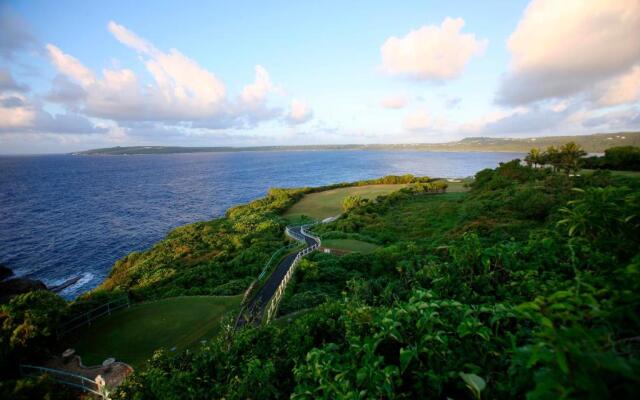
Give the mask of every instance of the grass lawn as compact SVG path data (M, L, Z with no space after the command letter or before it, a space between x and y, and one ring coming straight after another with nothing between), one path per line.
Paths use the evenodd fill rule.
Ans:
M327 239L322 241L322 247L353 252L360 252L365 254L373 252L378 246L374 244L358 240L350 239Z
M305 215L319 220L340 214L342 211L342 203L343 199L350 195L359 195L363 198L370 199L381 195L385 195L400 189L406 186L405 184L383 184L379 185L373 185L339 188L305 195L301 200L296 203L283 214L292 224L300 221L302 216Z
M214 296L187 296L164 299L152 302L136 304L127 309L120 310L109 316L100 319L80 332L80 339L73 346L81 357L85 365L97 365L110 356L138 368L159 348L171 349L175 346L179 350L197 345L201 340L210 338L216 335L220 328L220 318L229 311L237 309L241 300L241 296L224 297Z
M471 183L474 179L470 179L466 178L467 179L460 179L460 182L450 182L445 179L448 185L447 192L450 193L466 192L470 189L464 186L467 183Z

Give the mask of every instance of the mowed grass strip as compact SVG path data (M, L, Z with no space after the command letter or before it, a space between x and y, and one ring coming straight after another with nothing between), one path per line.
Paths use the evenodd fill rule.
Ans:
M359 252L365 254L373 252L378 246L371 243L353 239L327 239L322 241L322 246L326 248L341 250L351 252Z
M160 348L181 350L197 345L202 340L211 338L219 332L221 317L230 311L237 310L242 296L186 296L165 299L152 302L136 304L126 309L119 310L109 316L99 319L81 332L79 340L74 346L86 366L98 364L108 357L114 357L118 360L126 362L136 368L142 366L155 350Z
M304 215L320 220L326 218L342 213L342 203L345 198L351 195L358 195L366 199L371 199L381 195L386 195L407 186L406 184L382 184L378 185L373 185L339 188L305 195L301 200L296 203L283 214L290 221L298 221Z

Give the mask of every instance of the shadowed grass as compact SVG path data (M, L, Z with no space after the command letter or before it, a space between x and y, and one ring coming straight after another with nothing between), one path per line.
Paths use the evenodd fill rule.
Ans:
M187 296L164 299L152 302L136 304L129 308L120 310L107 317L100 319L80 333L80 338L74 346L85 365L95 365L110 357L129 363L135 368L139 367L152 355L155 350L161 348L182 350L196 345L202 340L211 338L219 332L221 317L227 312L238 308L242 296L221 297L217 296Z
M328 248L352 252L360 252L364 254L370 253L374 251L378 246L374 244L358 240L352 239L327 239L322 241L322 247Z

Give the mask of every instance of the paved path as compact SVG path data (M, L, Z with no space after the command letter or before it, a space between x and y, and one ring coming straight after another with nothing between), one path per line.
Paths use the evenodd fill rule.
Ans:
M238 319L236 327L240 327L250 323L258 323L261 321L265 307L274 294L280 284L291 267L297 255L305 250L304 249L294 253L287 255L278 265L274 271L269 277L263 287L249 301L243 309ZM305 249L315 245L319 244L318 240L310 236L306 235L300 227L293 227L289 229L289 235L295 239L306 244Z

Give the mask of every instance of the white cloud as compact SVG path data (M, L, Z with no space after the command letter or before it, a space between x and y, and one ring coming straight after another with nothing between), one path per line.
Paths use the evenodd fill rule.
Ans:
M45 133L78 134L103 133L107 130L97 127L84 116L71 113L57 114L53 115L44 110L40 104L31 100L25 94L21 93L5 91L0 93L0 133L5 134L18 134L29 133L40 134Z
M255 65L255 81L251 84L245 86L241 94L241 99L246 103L253 104L263 102L266 98L269 92L274 88L269 75L265 68L260 65Z
M46 47L50 59L60 73L72 78L82 85L85 86L89 86L95 82L95 77L92 71L86 67L75 58L62 52L59 48L51 44L47 44Z
M431 80L438 81L451 79L459 76L472 57L483 53L487 45L487 40L478 40L474 34L460 33L465 23L462 18L447 18L439 26L429 25L410 32L402 38L392 37L386 40L381 49L383 71L393 75L400 75L422 80Z
M499 103L507 105L525 104L546 99L570 96L592 88L598 82L629 72L634 65L640 63L640 47L638 39L640 35L640 2L635 0L533 0L528 6L516 29L507 41L512 57L510 70L499 89L497 99Z
M150 43L115 22L111 21L108 25L109 30L117 40L148 58L145 63L148 71L154 77L157 89L164 100L166 106L174 110L177 107L189 117L194 118L201 116L206 116L214 113L224 100L226 95L225 84L212 73L203 68L195 62L175 49L171 49L168 53L162 52Z
M397 94L395 95L391 95L384 98L380 103L381 107L389 109L401 109L405 107L409 102L408 97L404 94Z
M0 130L20 129L32 126L36 117L36 110L27 103L27 98L23 94L6 92L4 93L0 93Z
M85 112L94 116L119 120L171 120L176 121L190 119L209 118L221 112L224 106L226 93L224 84L214 75L201 67L195 62L174 49L167 53L161 52L152 45L120 25L110 21L109 29L119 41L139 52L142 57L146 57L145 62L148 71L154 79L156 85L142 86L134 72L129 69L103 69L101 78L97 79L94 73L72 56L64 53L54 45L47 45L49 57L60 73L75 80L86 93Z
M136 50L139 52L147 54L155 53L160 52L153 45L129 30L113 21L110 21L107 26L108 29L113 36L119 41L127 46Z
M186 124L196 128L216 129L252 127L263 121L277 119L282 113L282 109L268 106L269 95L279 90L272 81L267 70L261 65L255 66L255 80L244 87L236 100L232 101L227 98L225 85L218 77L175 49L165 52L158 49L153 44L111 20L108 25L108 29L116 39L137 52L153 79L153 84L143 85L131 69L104 69L99 77L75 58L53 45L47 45L49 57L61 75L68 78L57 77L47 99L66 105L70 110L81 111L91 116L119 121L155 121L171 124ZM296 103L294 111L289 119L289 123L301 123L311 118L311 111Z
M292 125L296 125L304 123L312 119L313 117L313 112L311 108L304 102L297 99L293 99L290 106L290 110L287 116L286 120Z
M427 129L432 127L432 119L426 111L422 110L418 110L410 113L405 117L403 124L404 129L410 131L423 131Z
M616 105L638 101L640 98L640 65L637 65L627 73L611 80L603 82L600 88L600 95L597 101L598 104L604 106L609 106Z

